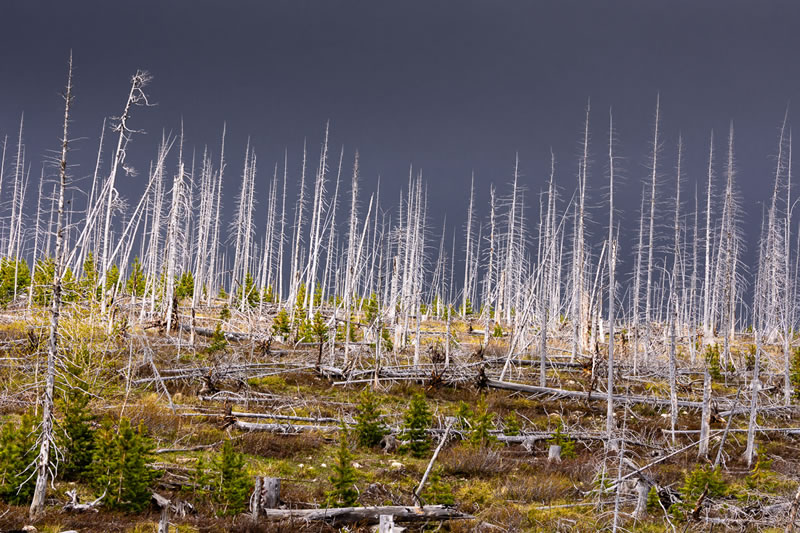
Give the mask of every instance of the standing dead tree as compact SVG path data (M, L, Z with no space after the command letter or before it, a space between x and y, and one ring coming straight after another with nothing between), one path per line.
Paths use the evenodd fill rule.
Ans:
M64 97L65 108L59 168L59 180L56 223L56 244L49 335L45 387L42 402L43 407L41 429L39 437L39 452L36 462L36 484L29 513L32 518L40 516L44 510L45 498L48 481L54 477L51 470L51 451L55 448L53 419L55 379L55 362L58 355L58 327L61 303L62 258L64 245L64 201L67 184L67 156L69 144L68 134L69 116L72 100L72 55L70 54L67 85Z

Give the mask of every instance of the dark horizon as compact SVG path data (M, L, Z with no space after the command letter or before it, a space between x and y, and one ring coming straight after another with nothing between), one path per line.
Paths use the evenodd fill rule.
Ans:
M120 113L131 75L141 67L154 75L147 94L158 106L134 110L132 126L147 133L133 138L128 161L140 174L120 181L120 193L129 200L139 195L163 130L177 132L184 126L187 151L218 153L223 123L227 126L224 224L230 223L248 138L258 157L256 224L262 224L267 191L274 164L282 165L284 150L288 150L290 177L298 178L303 141L307 140L313 170L326 122L331 121L331 155L345 151L343 176L347 176L357 149L361 157L362 205L381 176L381 208L394 210L412 167L425 177L432 225L428 240L435 248L446 216L448 236L462 241L470 179L474 171L479 216L486 216L490 182L502 197L509 195L515 156L519 154L529 231L535 232L539 197L549 174L551 148L556 158L556 180L565 206L575 187L585 106L591 100L591 161L589 185L596 227L591 243L602 243L607 168L608 114L613 109L618 160L617 198L623 231L636 227L641 191L647 176L656 98L660 94L663 148L659 168L659 202L663 223L670 226L678 134L684 139L684 217L694 212L694 186L699 187L702 206L710 133L715 131L716 177L722 176L727 130L732 120L736 127L735 151L747 246L745 261L752 271L764 202L771 191L778 134L784 113L800 92L800 75L792 60L800 40L794 29L800 6L788 1L755 6L749 2L612 2L601 5L587 2L403 2L240 2L233 6L207 2L146 2L125 6L93 1L73 5L10 1L1 7L0 43L7 52L0 70L0 135L15 139L21 113L25 112L24 140L34 176L48 151L57 147L67 58L71 49L76 63L72 163L77 186L86 190L103 119ZM622 261L633 252L630 239L622 238ZM35 205L35 192L29 187L26 206Z

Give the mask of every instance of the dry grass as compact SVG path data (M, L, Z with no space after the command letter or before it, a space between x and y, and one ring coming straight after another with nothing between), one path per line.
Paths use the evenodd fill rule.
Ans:
M555 500L560 500L577 495L577 491L568 477L558 472L550 471L541 471L536 475L531 475L527 473L507 476L504 480L501 489L501 493L504 499L522 503L529 503L533 502L547 504Z
M299 435L283 435L264 432L249 432L241 435L237 447L240 452L263 457L281 459L290 459L300 456L306 456L312 454L324 446L326 442L321 435L310 433Z
M457 445L444 450L441 454L439 460L448 474L463 477L491 477L509 472L512 466L509 462L505 461L498 450L475 448L464 445Z

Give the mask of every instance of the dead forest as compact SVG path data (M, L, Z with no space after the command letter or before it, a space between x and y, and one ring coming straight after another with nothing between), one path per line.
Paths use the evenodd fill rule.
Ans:
M0 530L180 532L245 531L794 531L800 499L800 350L797 283L800 264L789 117L778 117L772 176L760 178L772 191L763 212L756 252L746 256L742 201L737 191L735 127L709 136L704 174L682 170L683 142L661 133L661 101L656 99L640 209L622 221L614 181L630 162L619 157L612 113L587 106L578 158L553 158L542 190L521 172L518 157L503 184L489 187L486 206L474 178L465 189L465 225L434 227L424 176L412 166L398 198L366 182L359 170L359 154L334 145L332 127L278 161L257 161L256 146L227 147L224 125L214 145L189 146L182 131L162 134L148 167L135 169L127 154L144 139L136 124L157 88L147 71L135 72L100 134L94 169L76 168L71 162L70 112L75 98L70 57L59 146L42 163L26 152L24 115L17 125L0 124L0 423ZM589 136L592 123L603 123L606 137ZM225 209L224 197L234 195L235 210Z

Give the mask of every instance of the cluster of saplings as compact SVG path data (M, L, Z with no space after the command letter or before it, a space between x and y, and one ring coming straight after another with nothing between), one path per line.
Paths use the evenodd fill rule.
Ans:
M57 478L63 481L79 482L91 489L107 509L134 512L142 511L149 505L154 487L160 472L151 467L154 444L142 425L134 426L128 418L106 418L100 421L87 410L90 395L77 385L68 389L60 403L62 414L57 435L58 459ZM231 442L226 440L221 451L209 463L199 460L189 482L182 490L197 502L211 505L217 515L234 514L243 511L247 506L251 482L246 470L243 456L235 451ZM35 480L31 473L36 456L35 439L36 415L25 412L17 425L7 420L0 431L0 501L13 505L29 505L33 494Z
M425 458L429 455L433 442L430 432L434 418L423 394L414 394L403 416L398 451L416 458ZM332 507L349 507L357 504L359 492L357 486L358 473L353 465L354 453L351 449L348 429L343 426L340 435L333 472L329 479L332 488L327 495L327 504ZM482 396L473 410L462 401L455 417L454 433L462 438L468 446L485 450L496 445L494 416L488 409L486 401ZM376 394L366 388L361 394L355 417L356 422L353 432L357 445L362 448L376 448L390 432L384 421L380 401ZM433 469L421 498L427 504L453 505L454 501L451 487L441 479L441 469ZM512 412L503 421L503 432L507 435L519 435L521 428L518 418ZM563 441L572 443L569 439L562 435Z

